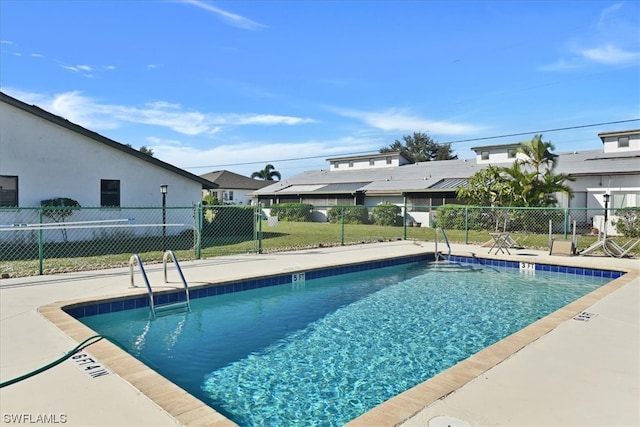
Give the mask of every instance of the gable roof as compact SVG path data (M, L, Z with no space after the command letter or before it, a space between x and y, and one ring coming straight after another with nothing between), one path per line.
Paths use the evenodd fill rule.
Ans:
M194 174L167 163L111 139L73 123L61 117L46 111L34 105L29 105L0 91L0 101L64 128L110 147L121 151L147 162L156 167L161 168L199 183L206 189L213 189L218 187L215 184Z
M236 173L225 170L221 170L219 171L214 171L206 174L200 175L200 177L212 182L217 185L218 188L225 189L250 190L256 190L271 185L274 181L266 181L253 179Z

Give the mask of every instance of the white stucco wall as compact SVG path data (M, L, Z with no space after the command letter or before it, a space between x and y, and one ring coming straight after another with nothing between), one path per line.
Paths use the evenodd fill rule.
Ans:
M629 135L629 147L618 148L618 136L605 137L604 144L603 148L605 153L616 153L621 152L640 151L640 133L637 134Z
M20 207L38 207L41 200L56 197L67 197L78 201L82 206L91 207L100 206L100 179L120 180L121 195L120 206L160 206L162 199L160 191L160 184L168 184L167 206L188 206L201 201L201 184L104 144L21 110L3 102L0 106L0 175L18 176L18 202Z

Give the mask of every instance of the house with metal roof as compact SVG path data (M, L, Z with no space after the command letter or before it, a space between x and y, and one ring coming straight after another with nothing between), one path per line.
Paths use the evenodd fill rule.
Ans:
M252 194L266 207L276 203L295 202L308 203L314 206L316 220L326 220L326 212L332 205L362 205L370 207L387 202L406 207L410 220L427 226L430 222L430 213L443 204L461 203L456 197L457 188L467 183L468 178L487 166L508 166L521 156L517 151L518 143L473 147L477 158L412 163L403 158L399 153L381 153L328 159L329 169L307 171L258 190ZM558 197L561 207L572 208L602 208L604 193L612 196L613 208L640 206L640 129L625 131L602 133L598 135L603 143L603 150L559 153L556 173L567 173L576 180L568 183L574 191L574 196L570 199L562 195ZM585 211L580 221L586 223L593 220Z
M203 195L209 194L215 197L220 203L252 205L252 197L249 195L256 190L263 188L273 183L273 181L258 180L226 170L220 170L207 173L199 176L217 185L216 189L203 190Z

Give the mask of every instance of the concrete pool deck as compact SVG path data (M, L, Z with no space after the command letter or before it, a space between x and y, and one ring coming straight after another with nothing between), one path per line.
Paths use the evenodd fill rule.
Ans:
M393 426L485 425L500 426L529 425L543 426L572 425L640 426L640 261L636 259L617 259L600 256L576 257L550 256L544 251L518 250L503 256L488 255L486 246L452 245L452 252L458 255L617 270L629 273L429 380L394 398L351 422L351 426ZM233 425L224 418L144 367L115 351L105 340L88 347L85 351L114 374L93 378L70 360L26 380L0 389L1 425L43 422L80 426L118 426ZM42 367L64 355L92 333L74 320L59 314L59 302L142 292L129 287L129 269L125 268L0 280L0 381L4 382ZM181 263L185 277L191 286L218 281L224 281L434 251L434 242L397 242L316 249L285 253L238 255ZM163 285L162 264L145 266L153 287ZM587 321L573 320L581 312L591 313Z

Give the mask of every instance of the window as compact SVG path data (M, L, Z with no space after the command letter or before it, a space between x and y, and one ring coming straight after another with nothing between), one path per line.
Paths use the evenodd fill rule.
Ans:
M513 159L517 157L516 156L517 150L515 149L509 149L508 152L508 157L509 159Z
M233 201L233 196L234 198L233 191L224 191L223 194L223 200L226 201Z
M386 157L386 163L387 165L391 165L392 163L392 158L390 157Z
M629 146L629 137L627 136L621 136L623 137L618 137L618 148L628 148Z
M481 159L484 160L489 160L489 151L482 151L481 154Z
M120 180L101 180L100 189L101 194L100 201L102 207L120 207Z
M612 203L611 207L614 209L640 207L640 193L616 193L618 192L612 194Z
M369 166L374 166L375 164L375 160L373 159L369 159Z
M348 164L348 167L352 168L354 165L354 163L351 159Z
M0 175L0 207L9 207L18 206L18 176L8 176Z
M333 162L333 166L335 169L339 168L339 162L335 161Z

